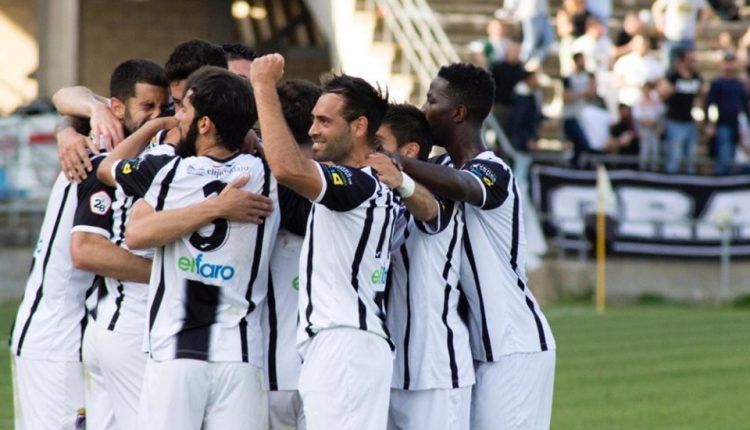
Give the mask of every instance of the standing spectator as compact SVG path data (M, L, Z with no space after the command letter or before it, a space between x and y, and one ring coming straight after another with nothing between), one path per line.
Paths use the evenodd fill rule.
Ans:
M615 38L614 43L615 48L613 57L618 58L631 52L632 48L631 41L635 35L643 33L643 24L640 18L638 11L628 11L624 18L623 26Z
M505 61L497 64L491 69L491 73L495 82L495 103L493 112L500 125L506 132L510 132L510 120L513 109L513 100L514 90L516 86L524 77L524 67L520 60L520 51L518 45L509 45L506 54Z
M641 97L643 85L647 82L656 82L662 75L662 69L658 60L649 54L648 42L644 36L637 34L631 39L632 52L623 56L616 61L613 69L615 85L618 89L618 101L631 106Z
M727 53L722 64L722 74L712 81L704 106L706 112L710 106L716 106L718 113L716 124L707 125L707 134L715 136L716 154L715 175L726 175L730 173L735 156L739 135L739 115L743 113L749 116L748 96L744 85L737 75L737 62L733 53Z
M536 69L543 62L546 57L549 47L554 40L554 34L549 22L549 11L548 0L505 0L504 8L512 13L515 18L521 22L523 35L523 39L521 49L521 58L523 62L528 64L530 69Z
M655 90L655 84L652 82L646 82L642 87L642 95L633 106L632 115L636 123L636 129L638 133L640 146L639 155L639 168L642 170L657 170L659 160L661 137L664 127L663 117L666 108Z
M586 8L591 14L595 16L607 27L608 27L609 20L612 14L612 0L586 0Z
M709 14L705 0L656 0L652 7L652 13L657 30L663 34L665 38L663 45L663 64L666 70L672 67L674 48L695 49L695 38L702 33Z
M473 42L470 46L474 59L475 63L491 71L493 66L497 64L505 61L506 53L510 46L515 45L515 43L507 37L505 26L499 19L492 19L488 24L486 29L488 37L480 41Z
M664 170L668 173L677 173L684 158L686 173L693 174L695 152L698 142L698 131L692 115L692 110L696 100L701 95L702 79L696 68L695 51L679 49L675 53L675 66L660 83L659 91L666 103L666 135L665 144L666 148Z
M596 79L593 74L587 71L585 67L584 56L580 53L573 54L574 72L567 77L563 79L564 88L563 126L566 137L570 140L573 145L573 157L570 161L574 167L578 167L580 155L584 152L590 149L588 140L578 120L579 113L597 97L596 84Z
M510 140L516 151L513 169L522 191L526 192L528 184L528 176L530 167L533 161L529 153L535 149L538 136L538 131L543 117L541 109L542 103L542 96L536 71L524 71L523 80L516 85L513 97L513 109L511 115Z
M574 39L582 36L586 31L587 21L591 15L591 12L587 9L586 0L565 0L561 8L558 12L557 17L558 23L562 20L569 22L569 33Z
M582 53L584 57L586 70L593 73L604 72L608 72L611 66L613 50L613 45L608 36L606 27L594 16L590 16L586 22L586 32L572 43L572 51L575 53Z

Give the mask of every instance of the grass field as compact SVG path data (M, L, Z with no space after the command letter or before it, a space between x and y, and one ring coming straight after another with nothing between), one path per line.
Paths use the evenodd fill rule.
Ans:
M553 423L553 429L641 430L648 429L748 429L745 407L750 399L750 310L685 308L660 305L608 309L605 315L599 316L589 307L578 305L547 306L546 313L555 334L558 346ZM9 358L7 353L0 353L0 429L11 429L13 410ZM0 333L7 333L15 314L16 303L0 304Z

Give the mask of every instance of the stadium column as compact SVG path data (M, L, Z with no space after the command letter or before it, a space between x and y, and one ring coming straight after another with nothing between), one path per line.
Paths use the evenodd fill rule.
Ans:
M53 92L60 88L74 85L78 83L79 34L79 12L80 0L37 0L37 41L39 45L39 65L38 72L39 96L47 98L51 96Z

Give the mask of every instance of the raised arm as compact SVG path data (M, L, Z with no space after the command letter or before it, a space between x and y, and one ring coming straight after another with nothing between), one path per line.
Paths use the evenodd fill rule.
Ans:
M454 201L461 201L476 205L480 205L483 201L484 196L482 187L471 173L457 170L447 166L438 165L404 157L397 158L404 170L408 174L415 180L425 186L434 193Z
M258 112L259 122L264 144L263 148L266 160L277 181L305 197L312 200L319 196L323 188L322 178L318 167L315 162L305 157L301 152L282 114L281 106L276 87L277 81L283 76L284 58L279 54L270 54L254 60L251 72L251 80Z
M123 125L121 121L115 117L109 108L109 104L107 99L96 94L85 86L62 88L53 95L52 100L55 107L60 114L86 118L90 118L92 135L102 141L95 144L101 143L109 149L124 139Z

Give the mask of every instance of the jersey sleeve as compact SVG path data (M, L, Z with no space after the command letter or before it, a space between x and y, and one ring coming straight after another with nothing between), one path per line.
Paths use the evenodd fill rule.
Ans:
M147 155L144 157L118 161L113 167L112 175L117 183L126 195L141 198L145 195L158 172L176 156L169 155Z
M418 228L425 233L430 234L437 234L442 232L449 225L454 212L455 202L436 195L435 196L438 207L437 215L435 219L429 222L420 221L415 219L415 223Z
M77 194L78 202L74 216L72 232L85 232L97 234L109 239L112 233L112 205L114 198L114 188L106 185L97 179L96 175L89 175L77 186ZM92 164L94 171L105 157L100 156L92 159Z
M486 160L471 160L461 169L472 174L482 187L483 193L483 198L481 204L477 205L482 209L494 209L502 205L508 196L508 187L511 179L510 172L498 163Z
M312 205L310 201L296 193L287 187L278 184L278 191L279 205L281 212L281 227L299 236L305 236L307 225L307 221Z
M377 180L361 170L338 165L331 166L317 163L323 185L321 192L313 202L322 204L331 210L343 212L351 210L359 206L364 202L371 198L377 188Z

